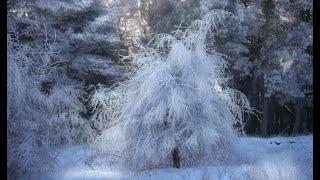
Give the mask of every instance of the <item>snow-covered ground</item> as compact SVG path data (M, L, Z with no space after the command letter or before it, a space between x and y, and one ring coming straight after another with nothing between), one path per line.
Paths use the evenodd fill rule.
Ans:
M49 173L43 176L44 180L48 178L53 179L154 179L158 180L171 179L177 179L181 180L190 179L246 179L270 179L274 180L281 179L288 179L292 180L299 179L313 179L313 135L308 136L260 138L254 137L241 137L238 143L235 143L236 152L234 161L225 164L210 166L204 166L189 168L174 169L170 168L155 170L148 172L139 173L127 172L106 167L97 163L89 165L85 163L89 155L89 149L81 146L72 146L58 150L57 163L60 167L57 171Z

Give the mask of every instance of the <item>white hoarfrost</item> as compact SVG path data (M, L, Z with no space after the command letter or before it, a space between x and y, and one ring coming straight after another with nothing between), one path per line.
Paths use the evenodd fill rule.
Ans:
M95 143L94 148L99 155L93 155L99 158L106 157L109 163L113 162L122 167L133 170L142 170L172 166L172 150L178 149L182 168L202 164L210 164L230 160L233 150L231 144L235 143L237 132L233 127L236 123L243 128L242 118L244 111L249 110L249 102L241 92L227 87L229 76L226 70L227 65L222 55L208 49L206 39L213 34L217 24L226 16L231 16L228 12L215 10L210 12L200 20L194 21L185 31L177 30L172 35L166 34L157 35L142 51L132 57L132 68L127 81L122 82L111 88L97 90L89 103L95 112L92 121L100 124L103 130L101 135Z

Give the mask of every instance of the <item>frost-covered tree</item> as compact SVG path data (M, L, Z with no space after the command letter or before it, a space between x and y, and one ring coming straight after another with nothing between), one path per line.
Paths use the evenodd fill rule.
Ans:
M8 34L8 115L7 119L8 125L8 172L9 177L15 179L23 175L51 170L58 167L54 160L54 150L59 147L70 144L87 144L96 137L96 127L89 123L86 105L86 86L98 82L107 85L112 84L114 79L119 79L124 68L118 60L119 55L124 54L126 50L117 33L118 25L115 19L118 15L117 10L108 3L106 7L105 1L85 0L78 1L74 0L60 0L56 1L44 0L9 0L8 5L7 28Z
M127 168L134 170L143 170L153 168L176 166L188 166L212 163L219 161L227 160L232 150L231 144L235 142L237 131L233 128L236 123L243 129L242 119L244 111L249 110L249 103L246 98L241 92L228 87L228 81L230 77L226 70L227 64L222 55L207 47L208 43L207 38L213 34L217 25L222 22L223 18L231 15L225 11L215 11L210 12L201 19L193 22L185 31L177 30L173 35L165 34L159 34L150 42L149 46L143 49L132 58L132 67L128 79L111 88L102 88L97 90L91 100L90 105L96 111L92 121L101 122L105 127L94 146L98 153L104 154L110 161L114 161Z
M304 0L288 0L283 1L267 0L246 0L236 1L232 0L216 1L201 0L200 5L201 12L204 13L211 9L218 8L227 10L235 14L235 17L225 21L224 26L219 27L215 43L218 51L227 55L230 63L230 68L234 76L233 83L233 87L237 87L245 93L250 101L251 105L261 111L261 122L254 116L246 119L247 131L255 134L261 132L265 135L280 133L285 130L287 134L293 131L293 127L297 119L301 122L299 112L307 108L312 110L312 50L312 8L312 1ZM302 120L305 125L307 120ZM304 127L305 130L309 128Z
M307 114L306 109L312 103L312 52L309 51L312 49L312 19L311 15L312 11L312 1L285 1L275 2L271 1L267 2L275 7L273 11L268 12L274 14L269 16L269 24L266 29L267 36L264 45L265 50L264 54L265 60L264 67L260 69L264 76L265 98L272 97L276 101L283 106L290 104L293 104L293 108L286 108L294 114L293 133L297 133L301 130L302 122L301 114ZM268 121L268 119L263 120Z
M120 55L126 54L126 48L121 41L117 33L118 30L117 19L119 12L108 3L102 0L94 1L95 0L68 1L64 0L54 1L49 0L45 1L39 0L37 1L18 1L13 4L8 11L8 31L18 31L22 34L21 39L24 43L26 42L33 47L41 45L46 38L50 40L55 40L55 50L59 52L59 56L51 58L51 61L60 63L64 68L61 74L66 74L69 78L78 81L84 81L86 85L99 83L108 84L112 84L110 80L119 79L123 68L118 60ZM83 64L88 61L87 65Z
M125 49L116 34L116 23L113 19L116 15L114 10L105 6L102 1L85 0L81 1L63 0L55 1L29 0L25 1L15 0L8 2L8 14L7 18L8 28L8 55L8 79L12 79L8 84L8 104L10 112L8 118L9 129L8 136L10 142L8 152L10 156L9 168L11 175L18 175L28 170L26 167L30 166L30 172L32 166L17 157L26 157L35 165L35 169L41 167L41 163L32 160L32 153L37 154L33 151L42 147L35 145L33 150L23 156L24 147L15 145L26 139L25 143L30 145L36 142L43 143L42 141L49 139L48 149L67 144L75 144L88 143L97 134L90 125L86 105L86 86L99 82L107 85L112 84L114 79L119 79L124 68L117 60L119 55ZM41 127L43 134L37 132ZM37 115L36 111L41 111L41 115ZM38 140L29 136L38 136ZM26 127L28 123L34 128ZM21 113L21 117L14 115ZM23 131L24 128L31 131ZM42 138L48 135L50 138ZM18 122L22 125L17 127ZM18 96L20 92L24 95ZM28 122L32 120L33 124ZM33 106L30 104L38 104Z
M8 176L11 178L17 178L22 175L27 175L30 173L37 173L42 171L51 169L55 167L53 148L68 144L76 144L88 142L93 139L94 133L90 127L89 122L80 116L80 112L84 111L85 107L80 101L82 95L81 89L75 90L73 85L65 86L58 84L52 88L50 93L43 89L43 80L52 76L56 77L58 76L54 66L49 61L50 57L58 55L50 48L51 44L45 44L42 48L38 49L32 48L28 45L24 44L19 41L19 36L14 34L8 34L7 54L8 82L7 86L8 90L8 115L7 120L8 124L7 128L8 142Z

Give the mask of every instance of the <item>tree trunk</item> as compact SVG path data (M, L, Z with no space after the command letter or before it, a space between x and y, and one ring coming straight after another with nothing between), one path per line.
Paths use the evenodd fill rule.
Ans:
M296 108L295 117L295 121L293 129L293 134L295 135L299 134L299 130L300 131L303 120L303 114L301 113L305 112L303 110L304 106L303 108L303 98L297 98L296 101Z
M278 124L279 110L281 107L277 103L276 101L272 101L272 98L270 98L270 108L269 115L270 113L269 120L269 135L271 135L278 134L277 128L278 130Z
M173 165L174 168L180 168L180 161L179 152L178 148L174 148L173 152L172 150Z
M292 119L291 112L284 107L281 110L280 116L280 120L279 133L282 134L288 134L291 130L290 125L292 121Z
M269 52L269 48L267 48L266 41L267 43L267 38L273 35L273 33L274 33L270 27L270 25L273 21L276 16L274 12L275 7L275 3L274 0L263 0L261 3L261 7L262 13L265 19L264 25L261 28L260 34L262 45L259 53L259 57L260 57L262 61L267 62L269 61L268 56ZM271 102L271 98L269 97L265 97L265 93L262 94L264 94L263 107L263 114L262 121L260 125L260 131L262 136L268 136L269 134L268 130L270 122L271 117L270 112ZM264 78L264 83L266 83ZM266 91L266 90L267 89L263 90Z
M253 76L252 81L250 81L250 88L249 86L250 92L247 94L250 96L248 96L252 107L257 108L258 103L257 86L257 78ZM254 115L250 114L248 118L247 117L246 128L248 134L252 134L256 133L257 119Z
M266 136L268 136L268 130L270 118L270 106L271 98L269 97L264 97L263 112L263 116L262 121L260 125L260 127L261 135L265 137Z

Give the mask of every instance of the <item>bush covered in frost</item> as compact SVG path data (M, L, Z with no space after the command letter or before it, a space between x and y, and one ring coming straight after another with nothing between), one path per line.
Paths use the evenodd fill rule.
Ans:
M34 48L27 44L24 44L19 41L19 35L10 33L8 36L7 50L8 58L7 60L8 64L8 82L7 86L8 90L8 124L7 128L8 140L8 176L13 178L24 174L35 173L55 167L54 160L54 155L51 151L53 147L59 146L69 143L79 143L88 142L92 139L94 135L88 121L81 117L79 113L85 109L79 98L81 96L81 91L75 89L81 89L71 86L62 86L58 84L54 85L50 91L43 89L43 82L48 78L53 75L55 70L52 66L49 56L56 56L47 44L42 48Z
M223 18L232 14L224 11L215 10L210 12L201 19L195 21L184 31L179 29L172 34L160 34L154 37L148 46L132 57L131 70L126 81L121 82L110 88L100 88L93 94L90 104L94 111L93 122L101 124L102 134L97 140L95 146L97 153L106 155L110 162L115 162L129 169L138 170L172 166L173 162L172 152L176 149L182 166L190 166L198 164L206 164L228 159L231 148L230 144L235 141L237 132L234 128L235 123L243 127L242 120L244 111L249 111L249 104L245 96L240 92L227 86L230 77L227 70L227 64L222 55L208 48L208 39L212 38L217 24L222 22Z

